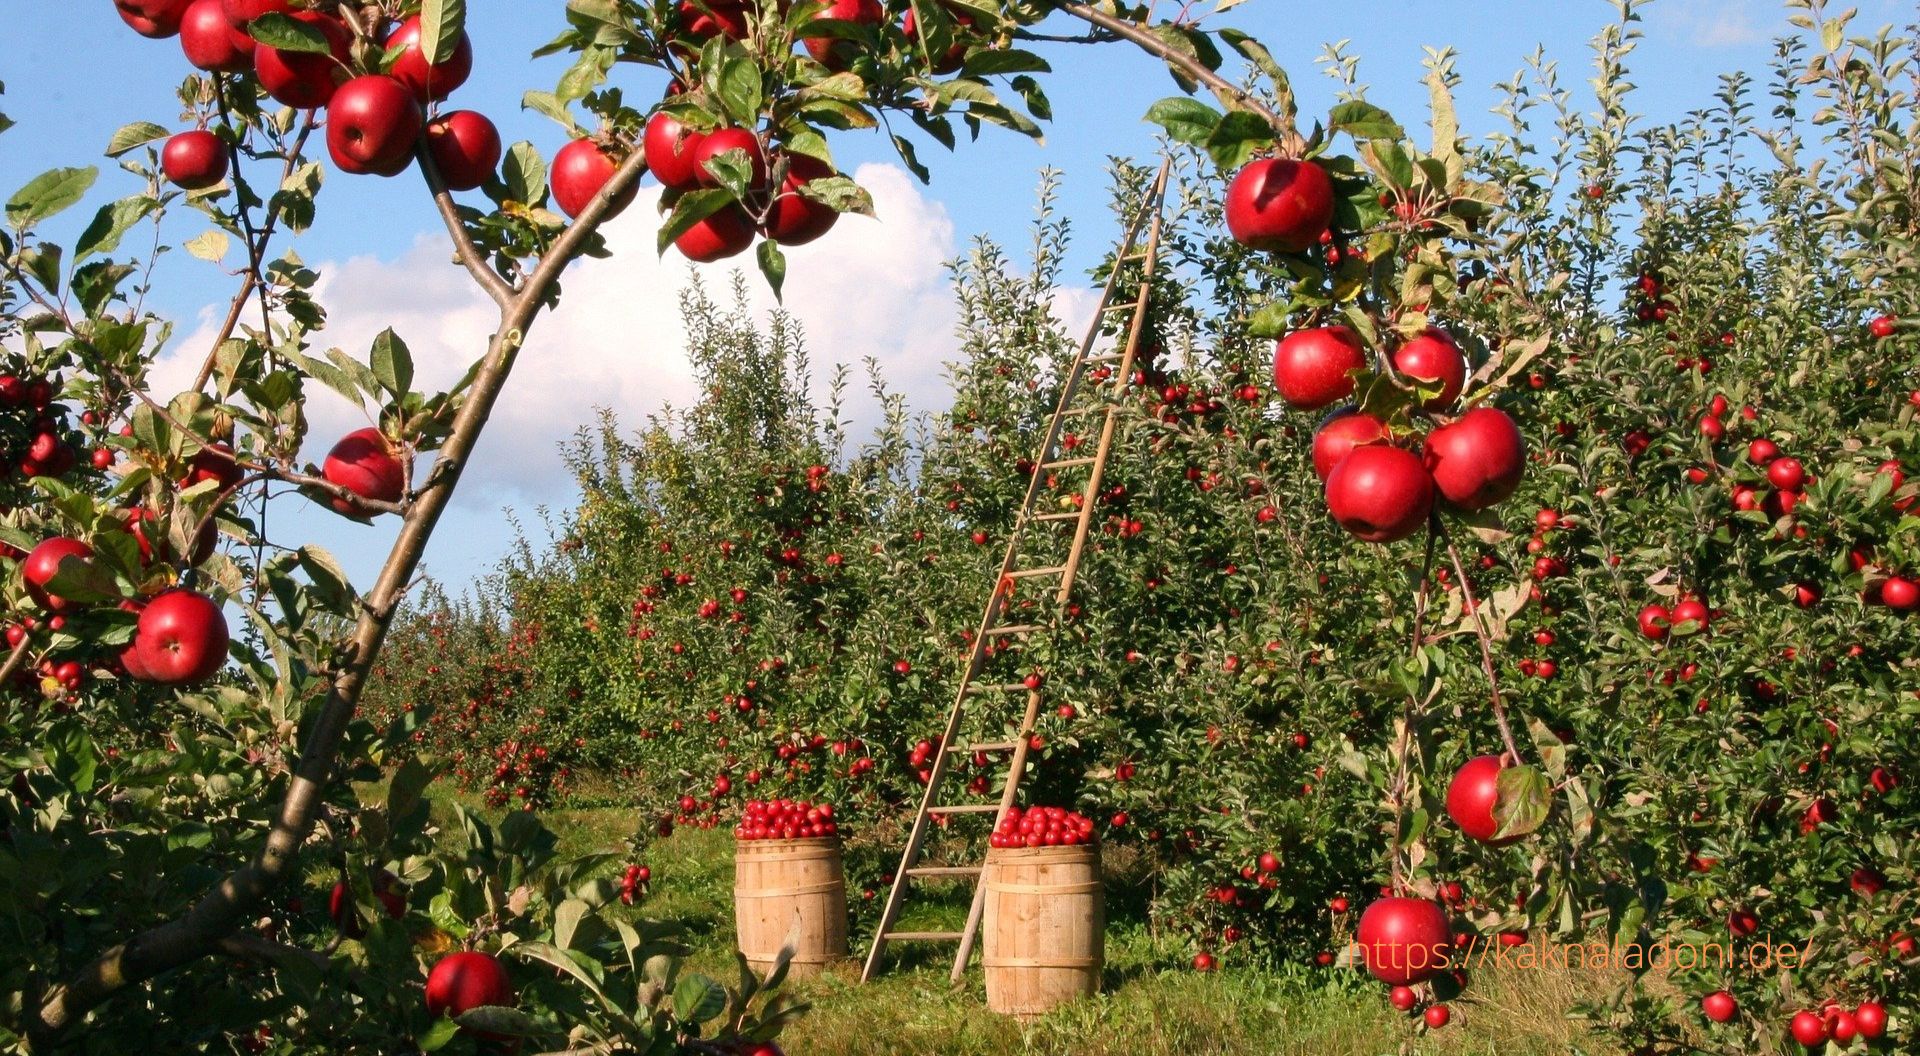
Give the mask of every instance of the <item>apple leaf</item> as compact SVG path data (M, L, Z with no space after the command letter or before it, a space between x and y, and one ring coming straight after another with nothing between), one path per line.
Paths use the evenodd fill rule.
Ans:
M111 572L92 561L69 555L60 561L54 574L45 586L49 594L85 604L97 604L119 600L122 594L119 584Z
M16 230L22 231L72 206L82 199L98 177L98 169L90 166L85 168L60 168L45 172L31 180L8 201L6 208L8 220Z
M1262 339L1278 339L1291 329L1288 302L1276 301L1264 306L1254 313L1246 325L1247 336Z
M1237 110L1226 113L1203 145L1215 162L1224 170L1235 170L1242 166L1258 151L1270 147L1274 141L1274 130L1264 118L1250 112Z
M331 41L318 29L281 12L270 12L260 16L248 25L248 32L257 42L281 51L329 56L332 52Z
M145 144L168 138L171 133L163 126L150 122L136 122L124 126L115 132L105 152L110 157L119 157Z
M217 263L225 256L229 249L231 240L225 233L216 229L209 230L183 244L183 248L191 255L200 260Z
M1550 811L1548 782L1543 773L1531 766L1511 766L1501 770L1497 779L1497 797L1493 812L1497 826L1496 841L1528 835L1539 829L1546 820Z
M513 145L506 153L501 172L501 178L510 200L537 207L546 201L547 171L546 161L530 142L523 141Z
M828 205L837 211L871 217L875 215L873 202L869 193L850 178L839 175L812 180L799 186L802 196Z
M298 354L296 361L304 373L318 380L356 406L364 407L365 395L345 371L325 361ZM135 421L137 437L140 424L140 414L136 409Z
M153 212L159 205L155 199L143 196L137 196L119 200L103 207L75 243L75 261L97 254L110 254L116 249L122 237L136 223Z
M756 249L757 262L777 301L782 299L782 289L787 268L786 259L778 244L771 239L763 239Z
M489 1034L522 1037L533 1034L538 1028L531 1016L515 1008L488 1005L476 1007L455 1017L454 1021L461 1027Z
M725 991L717 982L701 974L695 973L682 977L673 992L673 1006L676 1017L686 1023L700 1023L712 1018L724 1010L726 1003Z
M424 0L421 7L421 42L426 45L428 62L435 65L444 64L453 58L463 35L466 15L466 0Z
M397 399L405 395L410 389L415 370L408 345L389 327L375 338L370 353L369 362L375 377L386 391Z
M1021 73L1051 73L1051 67L1043 58L1032 53L1013 49L1003 50L981 49L968 56L963 67L963 75L971 77L980 77Z
M1167 130L1169 136L1177 141L1196 146L1204 146L1221 122L1223 115L1206 104L1190 97L1178 96L1163 99L1150 106L1145 116L1146 121L1160 125Z
M1372 104L1356 100L1337 104L1329 113L1327 125L1331 132L1345 132L1357 140L1385 139L1396 140L1404 137L1404 130L1386 111Z
M58 295L62 275L63 249L58 244L43 243L23 249L18 256L22 269L35 278L49 294Z

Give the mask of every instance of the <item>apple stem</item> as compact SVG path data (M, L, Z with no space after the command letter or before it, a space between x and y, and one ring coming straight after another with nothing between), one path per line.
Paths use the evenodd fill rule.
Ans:
M1508 720L1493 661L1490 638L1456 546L1449 537L1447 544L1447 551L1461 589L1465 606L1470 616L1480 647L1483 670L1489 681L1493 714L1505 745L1508 756L1517 764L1524 760Z

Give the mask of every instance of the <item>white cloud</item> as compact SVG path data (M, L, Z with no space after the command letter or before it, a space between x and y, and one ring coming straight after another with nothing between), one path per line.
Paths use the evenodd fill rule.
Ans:
M686 404L696 395L679 308L680 293L696 270L723 304L734 269L753 269L750 256L710 265L691 265L675 253L655 256L659 189L647 188L628 211L605 228L613 258L577 261L564 276L561 305L538 319L463 484L462 499L494 511L507 502L548 502L566 493L557 444L606 406L635 426L666 403ZM817 381L824 383L833 365L874 356L891 386L918 409L934 408L945 390L938 365L957 353L951 290L943 262L955 253L954 228L944 209L895 166L865 165L854 175L874 196L877 220L847 216L817 243L790 249L784 305L803 326ZM331 345L362 359L378 331L391 325L412 350L419 387L434 390L452 384L483 351L497 317L492 304L452 262L443 238L429 233L392 260L369 256L319 264L316 298L330 310L328 327L316 337L315 355ZM168 393L185 387L212 337L217 309L204 310L198 330L180 342L155 370L155 390ZM333 438L368 422L332 392L320 389L309 407L312 437L305 458L318 461ZM750 303L762 314L777 304L758 273L749 276ZM871 401L853 407L857 420L874 421Z
M1651 8L1656 20L1665 23L1686 36L1690 43L1703 47L1738 47L1759 43L1767 39L1770 31L1756 20L1757 0L1676 0L1672 3Z

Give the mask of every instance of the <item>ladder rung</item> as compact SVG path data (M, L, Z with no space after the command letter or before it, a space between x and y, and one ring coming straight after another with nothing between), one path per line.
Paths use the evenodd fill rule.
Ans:
M1001 693L1028 690L1024 682L1020 683L989 685L970 684L967 691L971 694L980 694Z
M1084 465L1089 465L1095 462L1096 458L1092 456L1081 456L1042 464L1040 468L1046 470L1069 468Z
M958 941L962 936L962 932L949 932L945 931L931 932L909 931L884 932L880 937L886 941Z
M928 866L908 868L905 872L910 876L946 877L979 875L983 870L983 866Z
M1001 741L999 742L981 742L964 746L951 746L946 751L962 754L970 754L977 751L982 752L1009 751L1017 747L1018 742L1010 741Z
M1083 362L1090 363L1095 363L1118 362L1125 358L1125 352L1116 352L1114 353L1106 353L1087 357Z
M989 628L985 633L989 636L998 636L1020 634L1027 634L1046 629L1043 625L1033 624L1010 624Z
M1137 301L1133 300L1107 306L1103 311L1109 313L1113 312L1134 310L1137 306Z
M1082 515L1081 511L1068 511L1070 512L1038 514L1030 519L1037 521L1055 521L1078 520Z
M959 804L953 805L929 807L927 812L935 814L958 814L995 813L1000 809L998 804Z
M1060 574L1065 572L1067 566L1052 566L1044 568L1030 569L1007 572L1006 578L1015 579L1034 578Z

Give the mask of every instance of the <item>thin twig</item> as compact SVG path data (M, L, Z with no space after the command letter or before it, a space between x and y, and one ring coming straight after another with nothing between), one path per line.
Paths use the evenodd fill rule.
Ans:
M31 650L32 638L31 633L23 633L21 639L10 652L4 665L0 667L0 687L4 686L20 669Z
M1483 669L1489 682L1493 713L1507 751L1514 763L1521 763L1523 759L1508 721L1502 695L1499 687L1491 650L1490 635L1483 622L1484 618L1475 599L1456 546L1449 537L1447 544L1447 551L1463 594L1464 603L1470 615L1480 646Z

